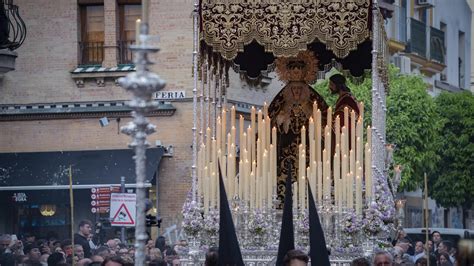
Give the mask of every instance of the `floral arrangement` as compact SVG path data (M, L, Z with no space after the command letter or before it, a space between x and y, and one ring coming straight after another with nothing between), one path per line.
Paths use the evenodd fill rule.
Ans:
M265 235L270 227L270 226L267 221L267 218L261 210L257 209L253 210L247 223L248 229L248 231L252 234L253 234L261 236Z
M212 209L214 210L209 211L207 215L204 216L204 226L203 228L205 232L209 235L214 236L218 234L219 230L219 221L220 217L219 213L216 209Z
M299 214L296 223L296 229L299 233L304 234L308 234L309 232L309 217L308 212L309 211L305 210Z
M198 203L191 201L191 193L188 193L187 199L183 205L182 214L183 216L182 227L185 232L188 236L197 236L199 232L203 230L204 224L204 220L202 215L202 211Z
M391 196L388 185L387 181L384 177L380 177L375 179L375 188L374 199L377 204L377 208L380 213L380 217L385 224L394 223L396 211L394 202Z
M365 216L363 220L363 225L362 227L364 231L367 235L374 236L376 235L383 230L383 226L384 224L381 218L381 215L378 209L377 203L373 202L369 204L369 205L365 211Z
M343 218L342 225L342 231L344 234L352 236L356 234L361 230L363 225L362 222L357 215L354 210L350 210Z

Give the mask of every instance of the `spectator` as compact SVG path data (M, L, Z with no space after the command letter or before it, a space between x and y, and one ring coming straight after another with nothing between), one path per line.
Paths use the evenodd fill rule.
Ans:
M389 252L385 251L379 251L374 255L373 264L375 266L392 266L393 264L393 258L391 254Z
M308 255L300 250L289 250L283 259L283 263L285 266L300 265L307 265L309 261L309 259Z
M164 253L166 244L166 240L165 237L161 236L159 236L156 241L155 246L157 248L159 248L162 254Z
M415 263L415 266L426 266L428 265L428 261L427 258L422 257L422 258L417 259Z
M362 258L358 258L354 259L351 263L351 266L370 266L370 262L364 257L360 257Z
M48 257L47 262L48 266L56 266L61 263L65 263L66 261L63 254L61 253L56 252L54 253L53 253Z
M39 247L34 244L27 244L24 248L24 252L30 262L39 262L41 255L39 248Z
M156 248L152 248L151 250L150 248L149 254L150 260L153 261L161 259L163 259L162 253L161 253L160 249Z
M91 260L92 262L90 263L96 263L100 265L104 260L104 258L98 255L95 255L91 256Z
M112 257L106 258L102 264L102 266L124 266L125 264L125 262L118 256L114 256Z
M78 244L82 246L83 248L84 253L84 257L88 258L92 255L91 253L91 249L89 243L89 235L91 234L92 228L92 222L88 220L81 220L79 224L79 229L78 233L74 234L74 244Z
M61 247L62 251L65 255L65 257L72 255L73 248L72 243L70 239L66 239L61 242Z
M165 251L164 259L167 263L172 265L174 259L179 259L179 257L175 250L172 248L168 246L167 247Z
M433 248L433 252L437 253L437 251L438 247L442 240L442 239L441 235L439 231L433 231L432 234Z
M95 252L96 255L100 256L104 259L105 259L111 256L111 253L108 247L106 246L101 246L103 247L99 247Z
M92 263L91 259L87 258L85 258L78 260L78 261L76 265L77 266L88 266Z
M423 257L425 254L424 246L422 241L417 241L415 245L414 254L412 257L412 261L415 263L416 263L418 259Z
M74 254L79 258L77 259L81 260L85 258L84 250L82 246L78 244L75 244L74 247Z
M446 253L448 256L450 262L453 263L454 263L455 259L450 255L453 246L451 242L447 240L444 240L443 242L442 240L438 247L438 255L442 253Z
M27 243L31 244L35 243L36 239L36 236L30 233L26 233L24 237L24 242L26 246Z
M118 250L118 246L117 242L113 239L111 239L107 241L106 245L109 249L111 253L111 254L116 255Z
M440 249L437 258L437 264L439 265L443 264L452 266L453 264L450 259L450 257L448 253L443 252L442 253Z
M215 247L211 247L206 254L205 259L205 266L217 266L218 264L218 249Z
M46 253L44 254L42 254L39 261L40 261L41 265L46 266L48 265L48 262L47 261L50 255L51 254Z

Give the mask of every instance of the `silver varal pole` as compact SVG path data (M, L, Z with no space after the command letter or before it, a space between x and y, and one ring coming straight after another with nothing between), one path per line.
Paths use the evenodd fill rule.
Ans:
M146 139L147 135L152 134L155 130L155 126L151 124L145 116L148 112L157 108L158 103L152 100L152 95L165 87L165 82L156 74L149 71L148 66L152 64L148 57L148 53L157 53L159 49L148 44L147 40L150 38L148 34L148 23L142 23L140 27L140 33L138 45L129 46L134 53L134 62L136 66L136 72L128 74L125 78L120 78L119 82L122 87L133 94L133 98L127 104L132 110L133 121L122 127L122 132L132 137L132 141L129 146L134 149L135 153L136 190L137 198L136 209L137 213L135 231L135 265L140 266L145 265L145 247L148 237L146 233L145 207L146 191L145 183L146 177L146 150L149 145Z
M195 0L194 3L193 21L194 27L193 42L193 69L194 73L193 88L193 122L192 133L193 133L192 148L192 200L194 204L196 203L197 183L197 175L196 171L197 157L197 137L196 133L197 127L197 98L198 76L198 36L199 26L198 22L199 12L199 1Z

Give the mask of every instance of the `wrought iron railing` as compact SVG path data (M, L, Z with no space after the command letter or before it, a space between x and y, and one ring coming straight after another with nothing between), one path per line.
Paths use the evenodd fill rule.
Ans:
M129 45L135 44L135 41L124 41L120 40L119 42L118 40L118 63L121 64L132 64L133 62L133 54L129 47L131 46Z
M426 58L427 56L427 42L426 29L427 29L426 25L422 22L412 18L410 20L410 39L409 46L410 52L414 53Z
M445 63L445 33L442 31L433 27L428 26L424 23L415 19L411 18L409 28L410 32L409 36L410 36L409 44L407 48L407 52L413 53L425 58L431 60L441 63Z
M104 42L79 42L79 58L80 56L79 63L81 65L101 65L104 58Z
M443 63L445 62L445 33L442 31L438 29L431 27L430 28L430 59L431 59L438 62Z
M13 4L13 0L0 0L0 49L7 49L14 50L20 47L23 43L26 37L26 26L23 20L19 14L19 10L18 6Z

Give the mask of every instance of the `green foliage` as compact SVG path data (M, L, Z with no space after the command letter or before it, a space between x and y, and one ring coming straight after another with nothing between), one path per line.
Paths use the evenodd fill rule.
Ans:
M436 110L441 119L442 126L440 132L441 137L438 143L438 153L441 157L441 161L440 166L436 174L430 183L430 194L441 206L448 207L462 206L465 208L470 208L473 202L474 196L474 96L469 92L463 93L442 93L435 99L436 105Z
M423 175L424 171L430 174L435 171L439 157L436 153L436 149L435 145L438 139L439 119L435 110L434 100L429 95L426 91L426 85L420 76L413 76L401 75L398 69L392 66L390 68L390 90L387 99L387 142L396 144L397 148L394 154L394 163L403 165L402 181L398 190L414 190L422 185ZM365 125L369 125L371 121L371 79L368 75L361 84L355 84L348 81L348 85L358 101L363 101L365 108L364 121ZM315 85L315 90L322 95L331 106L334 106L337 96L333 95L329 95L328 81L324 81Z
M428 175L432 175L435 171L439 161L439 157L436 152L436 146L440 124L436 111L434 100L426 91L427 85L420 76L412 75L401 75L396 68L390 68L390 93L387 98L387 142L396 144L397 148L394 154L394 163L399 164L403 166L402 179L399 190L414 190L421 186L425 171Z

